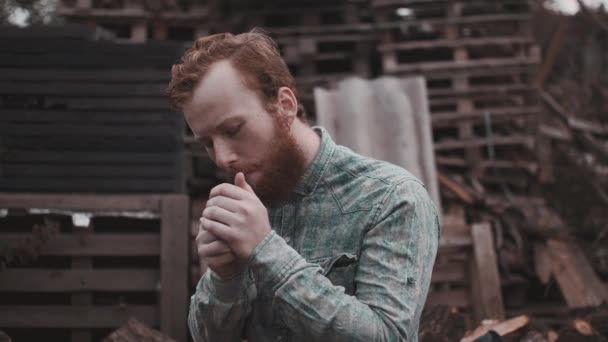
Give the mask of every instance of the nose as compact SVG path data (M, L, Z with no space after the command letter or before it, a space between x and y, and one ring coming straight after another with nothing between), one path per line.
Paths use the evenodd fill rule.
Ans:
M220 143L215 143L213 150L213 159L216 165L221 169L227 170L231 168L237 160L236 155L228 145Z

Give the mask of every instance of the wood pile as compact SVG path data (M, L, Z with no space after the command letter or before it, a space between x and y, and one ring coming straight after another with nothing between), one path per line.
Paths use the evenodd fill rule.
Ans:
M532 127L540 110L537 98L530 81L540 60L539 50L531 34L530 9L527 1L458 1L372 0L371 5L378 45L377 50L381 55L383 73L391 75L421 75L426 77L438 168L443 172L477 178L479 184L492 192L501 191L501 185L506 184L524 193L536 168L533 151L534 141Z
M186 328L188 301L188 198L183 195L132 195L12 194L2 193L0 199L0 266L0 328L16 341L98 341L133 317L180 341L186 341L188 336Z
M526 315L538 331L527 336L533 340L588 341L603 341L607 339L605 314L608 301L608 251L607 247L608 223L606 194L608 190L606 180L608 135L606 131L608 90L608 67L607 59L608 15L603 8L595 11L584 7L578 15L567 17L539 7L534 13L535 35L546 56L534 81L544 105L536 136L538 171L528 193L519 193L506 184L501 192L488 192L477 179L468 179L444 173L439 176L444 196L451 201L459 202L469 219L492 222L501 274L501 281L507 317Z

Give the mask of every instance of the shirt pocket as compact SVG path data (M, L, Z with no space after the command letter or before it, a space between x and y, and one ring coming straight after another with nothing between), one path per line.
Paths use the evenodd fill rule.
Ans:
M358 263L357 256L349 253L339 253L330 257L322 258L316 261L321 267L324 270L322 274L328 278L334 286L343 286L346 294L353 295L356 289L354 281Z

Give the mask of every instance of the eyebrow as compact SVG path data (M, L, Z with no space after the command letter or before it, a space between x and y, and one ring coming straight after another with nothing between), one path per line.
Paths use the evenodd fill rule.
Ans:
M244 119L242 116L237 114L228 118L227 118L215 127L215 130L219 130L226 129L226 125L227 126L234 122L243 121ZM196 136L198 135L194 134L196 139L197 140L201 141L207 138L207 136L206 135L200 136Z

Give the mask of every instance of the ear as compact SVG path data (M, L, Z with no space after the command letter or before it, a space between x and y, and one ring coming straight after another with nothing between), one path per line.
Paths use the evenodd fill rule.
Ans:
M278 105L279 113L287 118L288 122L292 122L296 118L298 109L298 103L295 95L290 88L286 87L281 87L278 91L277 97L278 101Z

